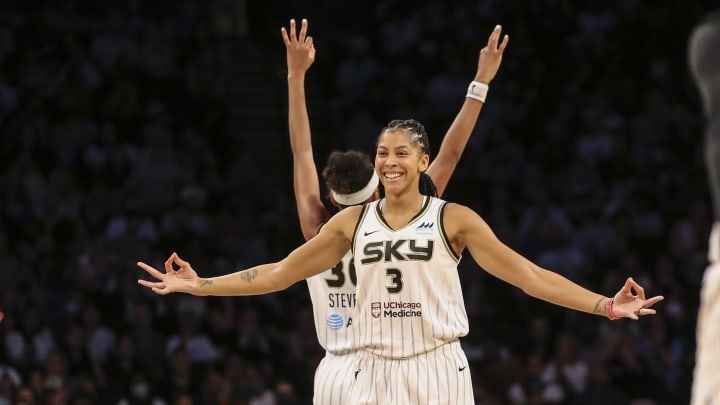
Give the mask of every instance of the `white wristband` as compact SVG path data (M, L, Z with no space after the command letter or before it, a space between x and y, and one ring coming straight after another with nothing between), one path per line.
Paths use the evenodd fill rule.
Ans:
M472 81L468 87L466 97L475 99L484 103L486 99L487 94L489 87L487 84L475 81Z

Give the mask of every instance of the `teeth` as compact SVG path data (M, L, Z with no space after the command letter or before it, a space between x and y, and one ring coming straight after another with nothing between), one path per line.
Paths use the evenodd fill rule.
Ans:
M402 175L399 173L394 173L392 174L386 173L385 176L388 179L394 179L399 177Z

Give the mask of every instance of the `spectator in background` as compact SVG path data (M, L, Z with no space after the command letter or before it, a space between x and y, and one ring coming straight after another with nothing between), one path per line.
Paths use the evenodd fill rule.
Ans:
M110 328L102 323L100 317L100 312L96 305L88 301L84 307L81 314L84 330L87 335L87 340L88 350L92 360L98 363L105 363L115 348L117 343L117 338L115 332Z
M35 405L40 403L36 401L35 394L31 388L25 385L19 387L16 396L15 405Z
M137 364L148 370L152 369L154 366L162 362L165 357L163 354L166 346L166 335L156 328L157 317L153 312L149 303L143 300L139 302L134 303L132 316L129 320L130 324L129 334L125 337L130 340L126 345L132 346L132 355L127 360ZM121 343L118 347L124 347Z
M218 352L214 344L205 333L201 332L200 325L200 319L195 313L182 311L177 318L179 331L175 335L170 336L166 343L165 352L169 356L178 351L182 351L186 352L191 363L209 363L217 359Z
M152 384L145 374L140 372L136 372L131 379L130 385L127 389L126 393L120 399L117 403L117 405L167 405L168 403L156 394Z
M20 387L22 382L20 374L12 368L7 366L0 366L0 404L7 405L11 404L18 388Z
M48 354L54 350L56 345L56 341L54 335L50 329L44 325L43 315L38 307L31 306L24 309L19 328L9 331L5 339L5 350L8 360L26 370L38 365L43 364Z

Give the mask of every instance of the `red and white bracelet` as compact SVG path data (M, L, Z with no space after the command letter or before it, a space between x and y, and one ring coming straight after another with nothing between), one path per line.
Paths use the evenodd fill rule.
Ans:
M613 310L614 300L614 296L613 298L609 300L606 304L606 311L609 319L611 320L615 320L619 319L619 317L615 315L614 311Z

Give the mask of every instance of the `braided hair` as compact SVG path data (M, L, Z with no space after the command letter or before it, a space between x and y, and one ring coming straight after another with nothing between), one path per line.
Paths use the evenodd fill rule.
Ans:
M430 155L431 151L429 137L425 128L421 123L414 119L398 120L391 120L386 126L381 133L396 130L404 130L408 132L408 137L411 143L419 146L422 153ZM431 177L426 172L421 172L419 182L419 190L421 194L436 197L438 196L437 189Z

